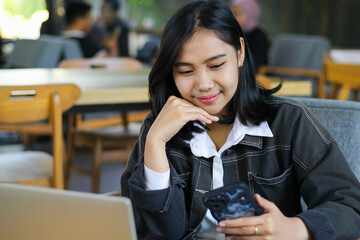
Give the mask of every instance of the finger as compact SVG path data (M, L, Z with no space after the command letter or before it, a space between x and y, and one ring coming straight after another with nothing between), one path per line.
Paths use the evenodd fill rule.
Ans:
M179 118L185 120L186 122L191 121L198 120L203 121L209 124L214 121L218 121L219 119L217 116L211 115L207 112L201 108L198 107L190 103L179 100L174 101L164 108L164 113L168 112L172 116L179 116Z
M170 108L175 108L173 107L180 106L187 107L193 109L195 109L206 116L206 117L212 121L219 121L219 118L216 116L210 114L203 109L184 99L173 96L170 96L168 100L168 104Z
M214 121L212 119L207 116L205 116L201 113L197 112L192 112L190 113L186 113L186 122L198 120L207 123L205 124L210 124Z
M203 121L209 124L214 121L214 122L219 121L219 118L217 116L211 115L202 109L197 107L189 107L182 110L189 114L191 114L189 115L193 117L192 118L191 120L198 120ZM206 121L204 121L204 118L210 120L210 122ZM190 115L192 114L194 115Z
M234 219L228 220L224 220L220 222L219 221L219 226L222 227L233 228L249 226L253 226L262 224L263 219L262 221L261 214L260 216L246 217Z
M258 194L255 194L255 198L258 203L265 211L267 213L271 212L277 209L276 205L272 202L262 197Z
M247 226L235 228L225 228L219 227L217 228L217 232L226 234L231 235L243 235L250 236L257 235L261 235L260 225L255 226L251 225L253 226Z
M233 236L228 236L224 239L229 240L251 240L264 239L263 236L246 235L245 235L231 235Z

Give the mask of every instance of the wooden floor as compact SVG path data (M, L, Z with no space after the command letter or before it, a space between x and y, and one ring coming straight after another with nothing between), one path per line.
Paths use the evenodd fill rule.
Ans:
M102 166L101 174L100 193L104 193L114 191L120 189L120 178L124 168L125 163L115 163L104 163ZM15 134L5 134L0 132L0 152L19 151L24 149L19 137ZM72 173L70 179L69 190L79 191L86 192L91 192L91 177L75 173ZM77 154L74 160L76 165L87 168L91 169L92 165L92 158L90 154ZM48 152L52 151L51 150L50 139L45 137L38 140L36 142L31 148L34 150L40 150Z

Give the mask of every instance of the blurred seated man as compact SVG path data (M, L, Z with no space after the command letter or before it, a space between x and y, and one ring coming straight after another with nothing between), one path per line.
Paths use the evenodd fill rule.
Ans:
M110 38L114 35L120 34L117 41L118 51L118 56L129 56L129 46L128 42L129 28L125 22L118 17L118 13L121 7L120 3L116 0L103 0L101 8L101 13L98 21L94 23L92 35L93 34L95 38L102 32L101 28L105 30L105 36Z
M103 44L98 44L91 38L89 34L91 30L92 26L91 13L91 7L89 4L81 2L75 2L67 5L65 10L66 18L66 29L63 33L63 36L71 38L78 40L82 49L85 58L97 57L101 57L107 55L114 56L118 55L117 41L118 35L111 36L113 38L108 38L101 42Z

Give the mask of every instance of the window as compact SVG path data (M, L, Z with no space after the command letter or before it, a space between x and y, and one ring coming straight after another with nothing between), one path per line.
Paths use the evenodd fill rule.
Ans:
M46 5L45 0L0 0L0 35L4 38L38 38L40 34L40 28L42 23L48 19L49 14L46 9Z

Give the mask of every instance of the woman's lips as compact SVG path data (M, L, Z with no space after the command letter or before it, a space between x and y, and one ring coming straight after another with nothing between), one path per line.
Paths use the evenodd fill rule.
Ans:
M206 97L198 97L198 99L201 103L206 104L210 104L214 102L220 95L220 93L217 94L212 96Z

